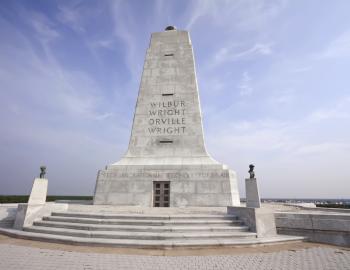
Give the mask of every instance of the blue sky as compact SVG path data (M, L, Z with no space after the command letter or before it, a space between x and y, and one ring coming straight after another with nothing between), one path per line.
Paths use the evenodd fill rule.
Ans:
M39 166L45 164L48 168L49 194L89 195L93 193L97 170L119 159L127 149L144 58L151 33L162 31L168 25L176 25L178 29L190 31L195 57L207 149L214 158L228 165L238 173L241 196L244 197L244 182L250 162L255 164L261 195L265 197L315 197L350 198L350 32L349 1L234 0L228 1L64 1L3 1L0 6L0 173L0 194L28 194L34 177L39 174Z

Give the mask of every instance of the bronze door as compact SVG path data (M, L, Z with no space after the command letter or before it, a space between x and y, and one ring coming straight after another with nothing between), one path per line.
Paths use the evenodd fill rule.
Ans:
M155 181L154 183L153 181L154 201L154 207L169 207L170 203L170 182L168 181Z

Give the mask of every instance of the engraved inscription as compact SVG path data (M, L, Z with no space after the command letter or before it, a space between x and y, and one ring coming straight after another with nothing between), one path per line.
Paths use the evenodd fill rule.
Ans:
M148 124L148 130L149 134L157 135L166 134L175 135L180 134L184 134L186 130L186 119L185 115L186 107L185 101L181 100L170 100L172 101L156 102L150 102L149 107L148 117L149 115Z
M221 178L225 178L229 177L229 172L222 172L212 171L202 172L180 171L167 172L157 171L146 171L126 172L100 171L99 178L105 179L108 178L146 178L157 179L161 178L166 179L202 179Z
M126 172L117 173L119 172L110 172L102 171L98 174L101 176L107 178L125 178L132 177L151 178L158 178L160 177L160 173L158 172L147 172L145 171L128 173Z

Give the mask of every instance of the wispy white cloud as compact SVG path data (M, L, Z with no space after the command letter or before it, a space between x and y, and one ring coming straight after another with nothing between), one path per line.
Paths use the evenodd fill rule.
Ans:
M32 26L35 30L38 38L42 41L46 43L51 41L54 40L60 36L59 32L55 30L54 25L54 23L47 18L44 14L36 12L29 12L25 14L27 17Z
M257 43L247 48L241 48L244 47L240 44L234 44L227 47L222 48L214 55L212 60L209 65L212 68L218 66L227 62L242 60L251 59L258 56L266 56L272 54L272 43Z
M57 19L63 24L77 32L81 32L82 33L86 32L85 28L83 24L83 19L81 10L76 6L72 4L68 5L70 6L62 5L58 7L59 11L57 15Z
M106 118L105 115L111 115L111 113L104 110L106 109L102 109L102 113L100 106L103 106L104 103L101 99L103 98L98 94L102 92L97 83L93 80L86 74L82 72L71 72L61 71L60 73L61 75L59 81L56 82L56 85L61 89L56 95L57 100L64 110L65 111L79 116L88 118L92 120L97 119L102 119Z
M252 94L253 90L252 85L251 87L251 82L252 80L248 72L244 72L242 76L241 82L239 83L238 87L239 91L239 95L242 96L248 96Z
M262 119L254 121L239 121L231 124L227 124L224 130L220 131L214 128L209 130L208 144L214 149L216 153L235 153L239 152L254 153L258 156L262 154L266 157L270 154L274 156L285 157L286 152L293 159L297 156L305 156L317 154L325 154L330 151L343 151L349 148L350 144L334 140L335 141L328 140L316 143L312 138L308 139L302 136L304 131L305 133L314 128L306 119L295 121L281 121L270 119ZM211 136L211 130L215 130L215 136Z
M301 66L294 68L291 69L291 72L294 73L302 73L312 70L312 66L308 65L304 66Z
M211 76L203 76L199 75L198 78L198 80L206 83L203 85L199 85L199 86L201 89L201 91L206 92L209 94L216 94L224 90L227 85L228 81L224 81L217 77Z
M102 103L100 94L102 91L92 77L82 71L73 71L66 68L60 64L57 60L54 52L51 48L51 44L58 35L54 28L54 23L42 14L36 13L28 13L26 17L33 26L34 32L44 49L44 54L40 55L34 52L34 48L25 36L8 25L13 32L21 42L22 48L14 47L0 46L2 64L0 67L0 75L3 83L16 94L25 96L34 102L40 104L42 100L45 105L60 111L65 114L69 114L94 119L99 119L108 112L98 106ZM21 76L21 80L17 80L14 76ZM25 91L26 87L30 87L30 91Z
M108 113L104 113L99 115L95 117L97 120L104 120L113 116L114 114L107 112Z
M337 134L337 136L329 136L325 130L323 135L317 137L308 135L316 133L320 126L319 121L327 119L337 120L350 119L350 97L339 98L332 110L327 109L317 110L317 112L311 113L309 117L300 117L295 119L285 120L278 120L278 117L272 118L255 117L255 120L233 120L229 121L222 115L213 122L211 127L207 131L209 136L207 137L208 145L214 149L216 154L227 156L223 153L244 153L254 155L262 155L266 159L271 153L271 158L276 156L285 158L288 156L291 160L316 154L339 153L343 156L349 153L348 150L350 145L347 141L347 131L343 134ZM334 122L334 124L343 126L342 121ZM291 93L294 91L286 91L286 94Z
M295 154L302 156L309 155L321 155L326 154L332 152L339 152L339 151L343 152L350 151L350 143L329 142L323 142L325 143L313 144L303 145L296 149Z
M291 88L283 90L282 89L278 89L278 91L275 91L268 96L267 99L267 103L269 103L273 106L281 106L285 105L290 104L294 101L296 97L294 89L289 89Z
M262 1L256 0L240 0L236 1L224 0L220 1L202 0L195 0L197 1L192 1L189 7L190 11L188 15L188 21L185 29L191 29L199 24L201 20L209 20L214 24L240 30L258 30L269 21L276 16L285 8L288 2L287 0Z
M205 16L214 16L217 12L217 5L219 4L214 1L206 0L202 0L204 1L192 1L190 6L191 10L188 23L187 24L185 28L187 29L191 29L192 28L194 24L196 24L199 19Z
M253 30L258 31L267 25L272 21L285 10L288 4L289 0L274 0L270 1L266 0L261 1L257 0L243 0L239 1L236 10L237 10L237 29L244 31L249 31Z
M102 39L94 41L93 41L89 44L93 47L97 48L101 48L114 49L115 47L115 41L112 39Z
M125 116L118 115L106 99L100 86L94 78L82 70L72 69L61 64L57 59L55 41L64 35L56 30L54 23L47 18L37 14L27 13L24 18L33 31L29 33L30 39L11 24L0 19L1 27L0 32L5 31L12 33L5 41L0 43L0 80L4 91L0 91L0 121L2 126L7 126L5 131L0 133L1 146L6 142L7 158L22 163L21 172L12 179L10 175L0 189L10 193L26 192L27 186L25 181L31 173L32 168L38 166L43 163L48 165L51 184L50 193L74 194L92 194L97 169L114 160L126 150L124 144L119 147L117 142L112 143L112 136L103 133L118 134L119 139L127 146L127 137L130 131L125 128ZM14 161L4 164L4 154L1 158L1 171L5 174L13 169ZM103 129L98 128L107 118L112 118L117 125L104 125ZM77 173L76 167L87 168ZM11 189L11 183L16 183L15 188ZM34 148L36 154L30 157ZM17 46L8 46L11 42ZM36 42L32 44L32 36ZM39 44L40 51L35 48Z
M350 31L348 31L341 34L336 38L332 41L330 43L324 50L315 54L315 57L320 59L327 58L337 58L350 57Z
M231 123L226 125L225 129L218 133L213 137L214 141L210 141L210 143L215 143L216 146L223 150L224 145L232 147L233 152L237 150L241 151L243 150L248 151L254 150L258 152L265 151L271 152L278 149L283 151L289 151L295 144L289 132L295 127L287 122L283 122L270 119L260 119L262 120L250 121L240 121Z
M172 15L173 15L172 10L172 3L174 2L159 0L155 0L154 3L154 11L153 18L155 19L150 22L150 28L154 28L155 31L155 27L159 27L159 22L161 22L168 25L173 25L175 21L171 19ZM166 25L162 26L165 27L165 26Z
M133 80L138 81L139 74L142 66L140 60L139 62L137 57L140 53L137 46L138 42L135 35L133 35L130 29L134 29L138 27L134 17L129 12L122 8L123 6L128 4L127 2L115 1L111 1L111 8L112 16L114 23L114 33L115 37L119 38L124 43L125 47L126 62L129 70L133 76Z
M209 152L218 160L227 164L238 173L241 194L244 194L244 177L247 173L248 164L252 163L256 164L256 172L261 183L265 183L260 187L264 197L275 196L286 197L321 196L349 196L348 192L341 192L337 188L331 189L319 188L315 190L313 185L326 183L324 178L335 177L339 182L345 180L349 170L345 169L342 174L338 174L338 168L345 165L349 157L350 144L343 139L326 136L322 138L306 135L314 132L315 126L305 118L294 121L282 121L270 119L247 120L241 121L221 122L209 128L206 139ZM302 186L305 191L298 190Z
M337 101L332 107L317 109L311 113L308 117L309 120L319 122L319 121L337 119L350 119L350 97L344 97Z

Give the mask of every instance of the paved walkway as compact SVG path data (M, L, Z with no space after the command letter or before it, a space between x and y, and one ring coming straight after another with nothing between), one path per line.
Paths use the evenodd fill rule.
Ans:
M269 269L289 269L294 270L298 269L313 270L341 270L350 269L350 251L346 249L324 246L314 247L303 249L293 249L267 253L262 252L230 255L188 256L159 256L129 255L94 253L50 249L2 243L0 246L0 270L31 270L72 269L76 270L109 269L135 269L139 270L144 269L174 269L178 270L183 269Z

